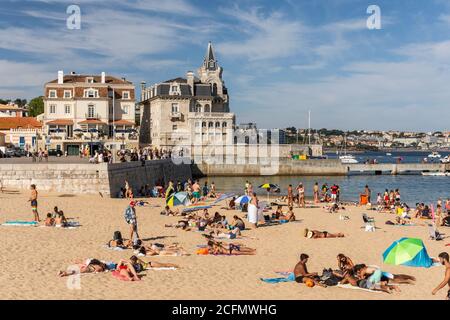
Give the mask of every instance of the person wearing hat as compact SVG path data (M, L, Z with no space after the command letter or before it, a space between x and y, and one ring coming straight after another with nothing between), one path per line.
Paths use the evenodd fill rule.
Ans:
M135 209L136 203L132 200L125 210L124 215L125 220L128 225L130 225L130 239L135 243L135 239L139 239L139 237L137 229L137 222L136 211ZM134 236L136 237L134 239L133 235Z

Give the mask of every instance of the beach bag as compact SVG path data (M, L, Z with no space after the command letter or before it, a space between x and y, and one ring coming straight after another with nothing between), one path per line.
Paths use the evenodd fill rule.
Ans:
M320 278L321 283L322 283L328 286L335 286L339 283L339 279L333 274L331 269L324 269L323 272L322 276Z
M113 240L116 241L122 241L123 239L120 231L115 231L113 235Z
M199 255L208 255L209 253L209 252L208 248L201 248L197 250L196 249L196 254Z

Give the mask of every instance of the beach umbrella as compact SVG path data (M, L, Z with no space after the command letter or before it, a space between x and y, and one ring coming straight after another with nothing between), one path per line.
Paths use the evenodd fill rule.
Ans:
M246 203L247 203L252 199L248 196L246 195L242 195L244 196L241 196L235 200L235 204L239 205L240 206L241 206Z
M383 262L387 264L396 265L400 265L416 267L423 267L427 268L431 267L433 263L431 258L429 257L425 247L421 239L411 238L405 238L407 237L401 239L394 242L383 254Z
M271 183L266 183L261 185L260 184L259 188L264 189L267 191L267 201L269 201L269 195L271 190L275 190L279 189L279 186Z
M235 194L233 193L225 193L221 195L212 203L215 204L216 204L220 202L229 198L231 198L235 196Z
M190 205L192 206L188 206L184 208L183 207L182 213L186 213L193 212L206 209L212 208L212 206L208 205Z
M190 204L190 201L187 192L180 192L172 194L166 201L166 204L170 207L172 207L180 205L186 205Z

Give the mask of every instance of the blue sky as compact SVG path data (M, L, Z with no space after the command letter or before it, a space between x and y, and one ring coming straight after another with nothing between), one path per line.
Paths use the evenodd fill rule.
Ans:
M174 0L1 0L0 5L0 98L29 98L42 94L44 83L56 78L57 70L109 74L127 78L137 85L143 80L150 84L185 75L188 70L196 71L202 62L208 41L212 41L220 64L224 69L224 79L229 90L232 111L236 113L238 123L256 122L260 128L307 127L307 110L312 111L312 126L345 129L393 129L423 131L450 130L450 1L371 0L324 0L284 1L250 0L232 1ZM66 25L66 7L75 3L81 7L81 30L67 30ZM381 8L382 30L370 30L366 28L367 6L375 4Z

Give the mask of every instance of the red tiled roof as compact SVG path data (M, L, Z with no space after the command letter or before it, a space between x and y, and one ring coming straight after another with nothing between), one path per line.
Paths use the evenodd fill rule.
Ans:
M99 120L93 119L87 119L89 120L85 120L78 123L81 124L98 124L105 125L107 124Z
M73 121L68 119L56 119L51 121L50 121L45 124L49 125L73 125Z
M34 128L40 128L42 127L42 123L36 120L36 118L32 117L0 117L0 130L5 130L23 128L31 129Z
M133 126L136 124L133 122L129 121L123 119L119 120L118 120L110 123L117 125Z

